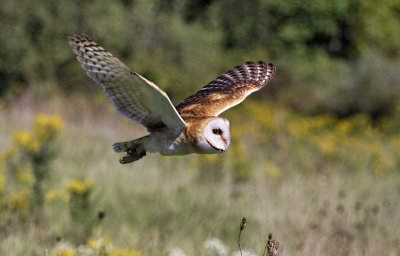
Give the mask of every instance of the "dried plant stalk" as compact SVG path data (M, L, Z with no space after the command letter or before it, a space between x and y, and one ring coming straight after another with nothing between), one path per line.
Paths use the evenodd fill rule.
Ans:
M240 224L240 228L238 240L238 245L240 252L241 256L242 256L242 252L240 243L241 235L242 231L244 230L247 222L247 218L245 217L243 217Z

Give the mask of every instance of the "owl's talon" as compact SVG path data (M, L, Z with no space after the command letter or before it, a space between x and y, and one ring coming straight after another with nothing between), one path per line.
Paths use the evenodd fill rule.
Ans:
M138 160L146 155L146 151L143 151L139 153L137 153L132 149L130 149L128 150L132 152L128 152L127 151L128 155L124 156L125 157L120 158L119 162L122 164L125 164L133 162L137 160ZM128 153L133 153L131 154Z
M135 158L129 155L128 155L126 156L125 156L121 158L120 159L119 161L121 164L125 164L130 163L136 160Z

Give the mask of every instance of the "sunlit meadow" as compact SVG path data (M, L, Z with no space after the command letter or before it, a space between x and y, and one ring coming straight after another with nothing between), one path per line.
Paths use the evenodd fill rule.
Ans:
M58 255L62 256L91 255L135 256L142 255L239 255L237 243L240 220L245 215L249 221L242 234L241 245L245 255L262 255L268 235L271 231L280 243L279 255L398 255L400 251L400 203L398 199L400 184L400 108L391 116L375 120L361 114L340 119L330 114L306 116L284 107L250 100L223 115L231 120L232 143L228 151L220 155L193 155L178 157L167 157L151 154L137 162L127 165L118 164L119 155L113 152L111 146L113 142L144 135L145 131L106 107L101 113L85 112L85 106L74 105L75 112L56 107L49 113L43 109L3 108L0 115L0 201L0 255ZM75 113L87 117L78 118Z

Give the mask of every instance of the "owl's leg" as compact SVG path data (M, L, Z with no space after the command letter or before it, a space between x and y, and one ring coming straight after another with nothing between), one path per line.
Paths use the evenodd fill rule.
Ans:
M128 154L119 160L121 164L131 163L132 162L138 160L146 155L145 145L147 140L149 136L144 136L144 137L130 141L115 143L113 145L114 150L117 152L125 152Z
M128 155L121 158L120 161L121 164L126 164L140 159L146 155L146 151L144 149L142 145L138 145L135 147L129 148L127 149L127 153Z
M142 157L146 155L146 152L142 144L139 144L133 147L128 148L127 150L127 154L131 156L138 156Z

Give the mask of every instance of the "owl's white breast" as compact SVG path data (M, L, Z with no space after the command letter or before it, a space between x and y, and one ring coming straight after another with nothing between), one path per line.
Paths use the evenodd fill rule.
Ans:
M163 155L183 155L192 153L196 152L196 151L192 144L186 141L183 131L180 135L176 135L160 132L162 133L156 132L151 134L145 146L146 150L150 152L158 152Z

